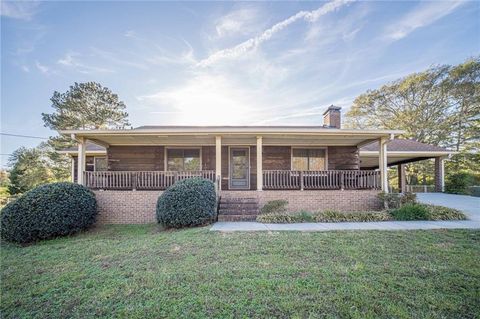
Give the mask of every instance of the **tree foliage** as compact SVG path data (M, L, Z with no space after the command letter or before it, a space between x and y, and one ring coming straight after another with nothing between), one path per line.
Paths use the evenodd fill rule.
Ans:
M96 82L88 82L86 83L76 83L72 86L64 93L55 91L51 99L52 105L54 112L50 114L42 113L44 125L54 130L81 129L100 129L113 128L117 129L124 128L129 125L125 104L109 89ZM47 142L40 145L41 151L47 155L51 169L56 181L65 181L68 177L70 173L70 161L67 155L60 154L56 151L70 147L76 144L70 137L62 136L55 136L50 138Z
M55 112L51 114L42 113L42 117L46 127L56 130L75 129L94 129L117 128L124 128L129 125L127 118L126 105L109 89L95 82L88 82L86 83L75 83L66 93L60 93L55 91L51 100Z
M459 152L446 165L457 170L477 170L480 157L480 57L475 57L455 66L444 65L432 67L422 72L412 74L374 90L370 90L356 98L351 109L346 115L346 126L356 128L401 129L405 131L404 137L426 143L449 148ZM427 179L425 172L432 169L432 164L426 163L415 165L409 165L410 172L415 171L425 183Z
M11 195L16 194L23 193L37 186L51 182L55 179L45 154L40 149L36 148L29 149L24 147L22 147L13 152L9 159L9 166L11 167L10 174L10 182L8 186L8 190Z

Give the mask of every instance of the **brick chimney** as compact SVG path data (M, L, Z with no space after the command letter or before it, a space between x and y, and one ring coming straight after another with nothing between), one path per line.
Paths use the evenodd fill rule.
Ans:
M341 127L341 107L337 107L337 106L332 105L323 113L324 119L323 117L324 126L328 126L327 127L340 129Z

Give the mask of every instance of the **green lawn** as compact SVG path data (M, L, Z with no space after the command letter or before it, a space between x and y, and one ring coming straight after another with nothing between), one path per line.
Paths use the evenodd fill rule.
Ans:
M25 247L16 246L3 243L1 251L1 318L87 318L91 317L132 318L270 317L385 318L474 318L480 315L480 231L374 231L307 233L292 232L272 233L234 233L226 234L211 232L206 228L161 232L153 225L141 226L112 226L94 230L69 238L52 240Z

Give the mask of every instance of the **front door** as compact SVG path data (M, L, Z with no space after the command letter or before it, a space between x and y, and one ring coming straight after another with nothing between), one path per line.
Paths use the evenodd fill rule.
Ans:
M244 147L240 148L238 146L234 148L230 148L230 189L249 189L249 148Z

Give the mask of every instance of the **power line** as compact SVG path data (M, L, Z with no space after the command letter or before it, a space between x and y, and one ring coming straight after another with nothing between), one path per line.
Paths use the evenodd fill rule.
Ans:
M47 140L48 138L36 136L24 135L13 134L0 132L0 135L16 137L30 138L41 139Z
M9 156L13 154L0 153L0 156Z

